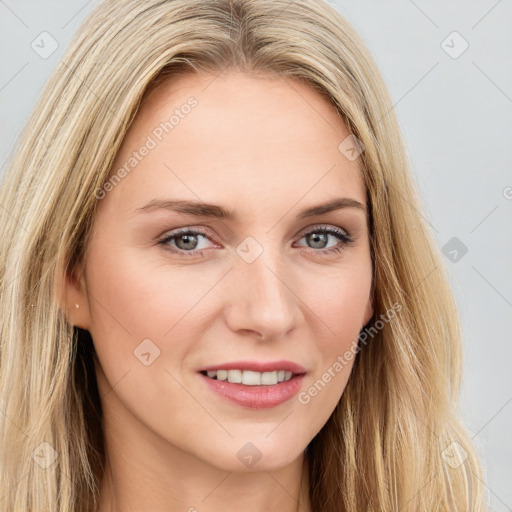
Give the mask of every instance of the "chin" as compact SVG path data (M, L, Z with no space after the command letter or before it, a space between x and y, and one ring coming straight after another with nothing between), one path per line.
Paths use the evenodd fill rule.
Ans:
M307 444L302 448L298 446L296 438L289 436L285 439L277 436L271 441L272 433L268 439L264 439L268 432L260 437L252 435L246 436L242 441L240 437L231 440L225 444L223 449L216 453L211 453L209 458L211 464L225 471L244 472L276 471L290 464L304 453ZM214 445L218 447L219 443Z

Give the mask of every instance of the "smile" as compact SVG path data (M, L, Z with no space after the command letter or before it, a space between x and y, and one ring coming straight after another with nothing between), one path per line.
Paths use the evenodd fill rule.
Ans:
M248 386L275 385L275 384L288 381L295 375L290 371L283 370L267 372L261 372L248 370L232 369L230 370L221 370L205 371L199 372L210 378L215 380L241 384Z

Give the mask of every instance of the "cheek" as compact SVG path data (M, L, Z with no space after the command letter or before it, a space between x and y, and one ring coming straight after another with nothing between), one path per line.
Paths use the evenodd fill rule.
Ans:
M92 310L93 323L97 329L104 328L108 325L130 334L133 339L152 336L161 337L179 321L207 291L208 278L199 277L192 279L192 273L184 268L166 266L165 260L150 261L154 258L141 259L133 250L111 251L107 248L103 250L91 251L88 266L88 288L92 296Z
M365 259L355 264L347 264L319 275L309 275L307 279L301 279L303 284L301 293L304 300L311 311L311 321L318 325L322 333L321 340L323 350L328 353L332 350L342 348L357 337L363 325L370 295L372 273L371 262Z
M316 364L313 373L305 384L304 393L298 397L300 403L308 408L324 421L337 404L345 388L351 372L358 349L358 338L363 325L371 287L371 264L365 265L340 267L339 272L332 273L328 276L316 276L316 279L308 280L309 285L303 287L303 296L308 298L306 302L310 309L309 323L314 327L311 335L314 342L315 360Z
M91 333L105 371L110 367L110 378L115 379L121 376L138 361L136 352L143 341L153 357L158 354L160 365L164 359L166 347L172 339L172 360L178 360L187 350L187 345L178 341L190 339L194 331L200 328L201 324L197 317L201 307L201 300L215 284L215 276L201 275L201 278L192 279L192 273L181 267L170 268L164 260L142 261L133 251L114 249L99 245L90 251L86 273L91 315ZM154 346L143 340L151 340Z
M180 404L180 420L185 422L191 418L200 417L203 422L208 419L201 416L204 412L177 381L182 381L182 362L187 360L187 354L194 350L196 340L201 338L200 329L204 329L204 309L208 305L201 300L215 284L217 277L205 275L193 280L191 272L177 266L172 268L163 260L143 261L129 250L118 251L99 246L90 250L87 269L87 285L91 310L91 333L106 382L98 383L105 388L99 391L115 404L115 395L136 417L144 419L152 428L165 432L171 422L176 422L171 408L163 408L163 403ZM110 387L115 388L115 393L108 393Z

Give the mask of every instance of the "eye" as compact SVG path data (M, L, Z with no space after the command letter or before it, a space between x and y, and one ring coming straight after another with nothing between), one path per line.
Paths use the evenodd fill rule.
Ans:
M201 231L193 230L189 228L183 228L172 233L159 241L158 243L164 247L164 249L182 256L194 255L203 256L201 250L206 247L201 247L198 249L200 237L208 239L207 234ZM173 242L174 246L169 243Z
M304 234L301 240L305 238L309 244L313 244L313 249L320 249L313 252L324 254L339 253L347 246L352 244L353 240L347 231L336 227L327 227L321 226L313 229ZM338 240L338 243L333 246L326 248L330 236Z
M300 239L307 239L307 243L312 244L311 250L315 253L325 254L338 253L342 251L345 247L352 244L353 240L347 231L336 227L330 227L320 226L305 233ZM157 243L163 246L165 250L180 256L204 256L201 250L208 247L201 246L201 238L209 240L208 233L200 230L193 230L189 228L183 228L170 233ZM337 239L338 243L331 247L327 247L330 237Z

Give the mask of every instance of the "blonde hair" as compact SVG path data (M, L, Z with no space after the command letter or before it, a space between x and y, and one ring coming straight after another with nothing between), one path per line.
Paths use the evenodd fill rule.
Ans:
M114 157L144 98L156 84L185 72L239 69L246 73L259 72L305 81L334 106L350 131L365 145L359 161L367 193L373 274L374 320L398 303L401 311L358 352L348 384L331 417L306 449L312 510L335 511L483 511L482 474L476 454L455 413L461 370L461 330L443 259L421 214L422 207L410 173L410 165L387 90L369 51L345 19L324 0L146 0L113 0L101 4L90 14L49 80L12 153L1 192L0 277L0 404L0 465L1 509L15 511L94 512L98 505L98 491L105 467L100 404L93 365L94 347L88 332L71 325L56 301L55 284L58 275L74 275L75 266L84 259L98 201L94 192L108 180Z

